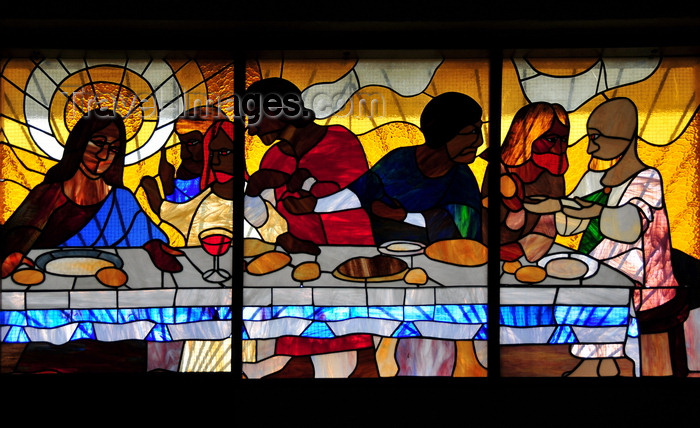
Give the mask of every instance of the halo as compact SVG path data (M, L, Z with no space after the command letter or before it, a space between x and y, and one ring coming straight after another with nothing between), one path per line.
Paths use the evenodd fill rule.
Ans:
M57 160L63 156L63 146L71 129L83 114L95 108L104 107L114 110L124 118L127 134L127 147L125 165L135 164L157 152L166 142L171 134L174 122L183 107L183 93L171 67L163 60L108 60L98 61L46 59L37 64L27 82L24 110L31 137L40 149L50 157Z

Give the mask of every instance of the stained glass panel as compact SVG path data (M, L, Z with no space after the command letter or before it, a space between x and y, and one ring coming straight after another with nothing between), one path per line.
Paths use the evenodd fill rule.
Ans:
M0 76L0 128L2 156L0 199L2 218L2 304L0 333L4 354L17 359L3 363L12 372L62 372L231 371L232 282L232 258L218 256L227 252L232 238L233 170L233 62L123 57L74 59L60 58L11 59L3 61Z
M501 188L501 257L503 265L501 300L501 367L503 376L591 377L624 376L685 376L697 370L697 278L693 278L700 257L698 187L697 116L698 60L686 58L665 58L653 53L645 57L555 58L514 58L503 65Z
M248 122L246 146L247 181L245 208L249 231L245 241L246 271L244 278L244 375L249 378L322 378L420 376L484 377L487 373L487 251L482 239L480 186L487 162L481 157L488 135L488 61L433 58L406 60L361 58L353 60L315 60L253 61L248 66ZM288 101L289 113L272 114L255 108L274 98Z

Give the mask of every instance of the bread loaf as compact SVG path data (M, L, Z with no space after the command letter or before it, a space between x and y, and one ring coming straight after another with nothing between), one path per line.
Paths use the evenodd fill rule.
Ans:
M35 285L40 283L44 281L45 277L44 273L42 271L34 269L22 269L15 272L12 276L12 278L16 283L24 285Z
M520 268L515 272L515 276L518 281L522 282L531 283L535 283L540 282L546 278L546 270L538 266L525 266Z
M426 272L421 268L413 268L408 271L405 276L404 280L407 284L416 285L423 285L427 283L428 277Z
M408 267L407 263L400 259L389 256L381 255L372 257L359 257L348 260L339 266L337 270L342 275L351 278L361 279L385 277L397 274L407 269Z
M574 279L583 277L588 271L588 266L583 262L579 260L570 258L563 258L559 259L555 259L548 262L545 267L547 274L552 277L563 279Z
M251 261L247 266L247 270L250 274L257 275L262 275L276 271L288 265L291 260L290 256L284 253L276 251L272 251L263 254Z
M319 278L321 273L319 264L315 262L304 262L295 267L292 273L292 278L297 281L302 282L311 281L315 280Z
M517 261L505 262L504 262L503 266L503 270L505 273L514 274L518 269L522 267L522 265L519 261L515 260Z
M488 259L488 250L486 246L477 241L466 239L453 239L435 242L426 248L425 255L431 259L447 263L463 266L477 266L485 264Z
M118 268L114 267L107 267L101 269L96 273L96 277L99 282L107 286L114 287L118 287L126 284L128 278L126 273L122 270Z

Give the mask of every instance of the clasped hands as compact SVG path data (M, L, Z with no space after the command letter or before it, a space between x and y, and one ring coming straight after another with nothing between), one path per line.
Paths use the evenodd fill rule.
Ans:
M288 193L297 193L300 197L286 197L281 201L286 210L291 214L300 215L314 213L318 199L309 189L316 182L310 171L302 168L289 175L279 171L269 170L259 170L250 177L246 190L246 196L259 196L264 189L280 187L286 183ZM406 209L397 201L392 199L388 202L377 200L372 203L371 208L372 213L380 217L403 222L407 215Z
M260 196L267 189L273 189L286 185L286 190L290 193L297 193L301 197L288 197L281 201L285 207L290 213L299 215L313 212L316 204L317 198L311 194L309 184L315 181L310 171L304 168L300 168L290 175L281 171L266 169L259 170L250 176L246 188L246 195L254 197Z
M599 217L602 211L603 205L576 197L572 199L566 198L550 198L543 196L532 196L527 198L523 205L526 211L538 214L549 214L561 212L567 216L582 219L589 219Z
M403 221L407 216L407 210L397 201L392 199L389 203L379 200L375 200L371 205L371 212L376 216L397 221ZM314 195L310 195L297 198L287 198L282 201L284 206L290 213L298 215L312 213L316 207L317 199Z

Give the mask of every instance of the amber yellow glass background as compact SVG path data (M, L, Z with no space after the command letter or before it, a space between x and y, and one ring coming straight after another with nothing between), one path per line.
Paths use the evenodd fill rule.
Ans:
M567 191L571 192L587 169L590 157L586 152L586 122L592 110L606 99L617 97L627 97L633 100L637 106L639 114L639 134L641 139L638 145L639 156L644 163L659 170L663 179L673 247L700 259L700 116L697 111L700 100L695 96L700 88L700 60L692 58L664 58L655 72L646 79L600 93L573 112L569 112L571 127L568 154L570 166L565 176ZM501 133L505 135L516 111L528 102L523 94L517 74L511 61L505 61L503 69L503 87ZM566 77L581 73L597 62L599 58L554 59L530 59L534 68L544 74ZM556 238L559 243L575 248L580 236Z
M46 156L33 140L27 128L24 106L26 85L35 65L30 59L2 59L3 79L0 83L0 110L4 117L0 117L0 174L5 180L0 182L0 221L4 223L33 187L40 184L46 171L57 162ZM167 62L183 94L183 111L197 105L212 104L217 106L233 120L234 100L233 66L231 61L197 61L186 59L174 59ZM118 98L118 112L125 117L136 100L147 111L157 108L154 98L138 99L138 95L149 94L152 90L141 76L131 71L124 72L121 67L103 66L90 69L90 74L84 71L78 71L59 83L59 90L69 94L86 88L98 92L98 98L112 105L114 100ZM135 164L126 166L124 172L124 185L134 192L144 210L159 224L159 219L150 209L140 183L142 176L157 176L160 157L165 155L168 162L178 168L180 161L180 147L176 137L173 133L157 153ZM50 124L56 139L63 144L76 121L73 102L57 92L50 101ZM134 151L145 143L153 132L156 125L155 120L146 118L138 112L128 116L125 121L127 133L127 153ZM172 245L177 246L185 245L182 236L166 224L161 224L162 229L169 235ZM87 106L87 96L75 98L83 109ZM99 64L99 59L90 62Z
M438 94L451 91L465 93L477 101L483 109L484 141L488 141L488 60L465 60L445 59L440 63L428 85L422 92L414 96L405 97L386 87L364 87L355 94L338 113L325 119L317 119L318 123L324 125L343 125L357 135L363 146L370 167L388 152L397 147L422 144L425 140L419 128L420 115L427 102ZM261 78L281 77L292 82L302 91L313 84L334 82L352 70L358 60L267 60L249 61L247 71L247 85ZM258 138L247 136L245 153L247 170L251 174L257 170L261 159L267 149ZM472 166L478 182L482 182L487 162L478 157ZM351 106L368 105L369 98L380 101L370 113L356 109L350 112ZM486 144L480 150L486 149Z

